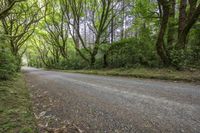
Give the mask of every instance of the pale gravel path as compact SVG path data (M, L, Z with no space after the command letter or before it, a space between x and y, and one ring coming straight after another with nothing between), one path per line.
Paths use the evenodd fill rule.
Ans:
M200 85L196 85L187 83L177 83L165 81L151 80L131 78L118 77L100 76L81 74L66 73L40 70L31 68L23 68L27 82L31 89L32 93L39 89L48 92L50 98L53 99L59 100L59 106L54 107L53 109L47 113L54 115L63 121L66 120L71 121L87 132L108 133L112 132L129 133L137 132L154 133L160 132L167 133L177 133L181 132L190 133L200 133Z

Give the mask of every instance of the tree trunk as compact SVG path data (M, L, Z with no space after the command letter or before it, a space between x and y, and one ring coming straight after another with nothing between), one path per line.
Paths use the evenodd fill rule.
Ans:
M111 21L111 44L114 40L114 18L112 18ZM112 7L112 9L112 16L114 12L113 9Z
M108 56L106 52L103 57L103 67L106 68L108 66L107 57Z
M91 55L90 67L92 68L95 64L96 60L96 56L98 52L98 45L100 44L96 44L94 47L93 51Z
M192 16L188 16L188 19L186 24L185 25L184 29L178 32L180 32L179 34L177 46L177 49L184 49L186 48L187 38L188 35L192 27L197 21L200 15L200 3L196 9L195 11L193 7L194 6L191 6L192 10L194 10L194 11L189 12L191 13L190 15ZM179 21L181 21L180 19Z
M178 38L179 42L178 43L178 47L184 48L185 46L186 40L186 38L185 35L183 39L183 35L182 37L185 28L187 19L186 20L187 16L186 10L187 4L187 0L181 0L180 2L179 17L179 23L178 34Z
M169 18L169 13L170 15L169 10L170 9L168 3L169 2L162 2L161 4L163 8L163 14L161 22L161 25L158 37L156 44L157 52L160 57L162 61L165 65L169 65L169 61L168 56L167 56L165 47L164 38L168 24Z
M170 0L169 3L169 15L168 26L167 30L168 28L167 35L167 42L165 50L166 50L166 55L168 58L171 63L171 56L170 52L171 52L174 46L175 40L175 35L176 31L175 26L176 25L175 18L175 11L176 1L174 0Z
M123 0L122 3L122 19L121 32L121 39L123 39L125 35L124 33L125 31L125 0Z
M175 39L174 37L175 33L175 7L176 3L175 0L170 0L170 4L169 15L168 30L167 45L168 45L167 48L169 51L173 48L173 46Z

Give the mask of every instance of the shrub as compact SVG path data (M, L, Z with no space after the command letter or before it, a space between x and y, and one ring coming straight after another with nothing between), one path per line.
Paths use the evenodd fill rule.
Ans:
M186 51L182 50L184 49L177 50L173 49L170 53L171 61L173 66L174 66L178 69L185 67L187 63L186 60L186 56L187 58L186 54L187 56Z
M110 47L108 51L108 63L110 67L128 67L143 66L154 67L159 65L157 56L156 55L155 47L154 47L153 43L150 42L152 41L145 41L135 38L128 38L130 39L125 39L121 41L110 44Z
M10 54L10 50L8 48L0 47L0 52L1 50L0 55L0 80L7 80L11 78L12 78L12 77L14 74L16 69L15 60L11 53Z

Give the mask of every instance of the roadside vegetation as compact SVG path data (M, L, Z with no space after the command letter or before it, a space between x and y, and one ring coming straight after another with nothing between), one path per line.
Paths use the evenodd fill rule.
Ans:
M2 81L0 83L0 132L3 133L37 133L37 129L35 125L36 125L33 113L32 112L31 102L30 100L28 91L25 85L25 82L22 75L19 75L15 76L12 80Z
M180 81L193 82L200 83L200 71L198 70L176 71L178 70L167 68L158 69L160 68L155 69L147 68L117 68L115 69L103 69L77 70L65 70L64 72L80 73L85 74L105 75L113 76L117 76L134 77L139 78L158 79L175 81Z
M88 69L101 69L105 68L114 69L124 69L143 68L156 69L154 70L172 68L178 71L189 71L193 69L199 70L200 66L200 23L199 19L200 11L200 0L191 1L177 0L164 1L164 0L153 1L145 0L89 0L57 0L53 1L49 0L12 0L2 0L0 8L0 16L1 22L0 33L0 79L6 80L13 76L14 73L19 71L22 64L35 67L53 69L75 70Z
M29 48L26 52L27 61L29 66L40 67L51 69L72 69L76 70L87 69L97 69L108 68L113 69L120 68L124 69L141 68L159 69L172 68L178 71L187 71L191 69L200 69L200 20L199 22L200 7L199 0L185 2L184 0L179 1L175 0L167 1L160 0L156 1L142 0L134 0L136 1L126 0L117 1L113 0L92 0L75 0L59 0L57 1L51 1L44 7L46 12L44 20L40 22L34 36L29 41Z

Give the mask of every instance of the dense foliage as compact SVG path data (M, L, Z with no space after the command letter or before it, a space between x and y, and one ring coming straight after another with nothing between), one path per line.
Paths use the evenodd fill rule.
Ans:
M27 49L26 41L30 38L33 33L37 23L41 20L41 18L39 14L39 11L41 11L41 7L39 7L37 1L15 0L1 0L0 3L0 18L1 22L0 27L0 80L6 80L12 78L12 77L15 73L20 71L22 63L22 58L24 54Z
M6 80L12 78L12 77L16 71L16 65L15 58L11 53L8 47L6 47L6 41L2 39L1 38L0 47L0 80Z
M29 50L30 57L29 64L35 66L62 69L72 69L95 68L112 67L110 68L127 67L137 67L141 66L152 67L166 67L171 66L177 68L177 69L194 67L198 68L200 63L199 56L199 20L197 19L199 15L199 1L193 2L189 1L185 4L174 0L170 1L165 1L159 0L158 2L145 0L137 0L133 1L125 0L118 1L104 0L99 1L97 0L91 1L87 0L83 1L62 0L51 2L45 9L47 15L45 21L41 21L40 25L43 31L39 30L39 34L43 36L38 37L38 33L32 40L32 46L36 46L39 53L40 59L38 60L38 54L31 54ZM186 15L184 17L183 13L190 14L190 17Z

